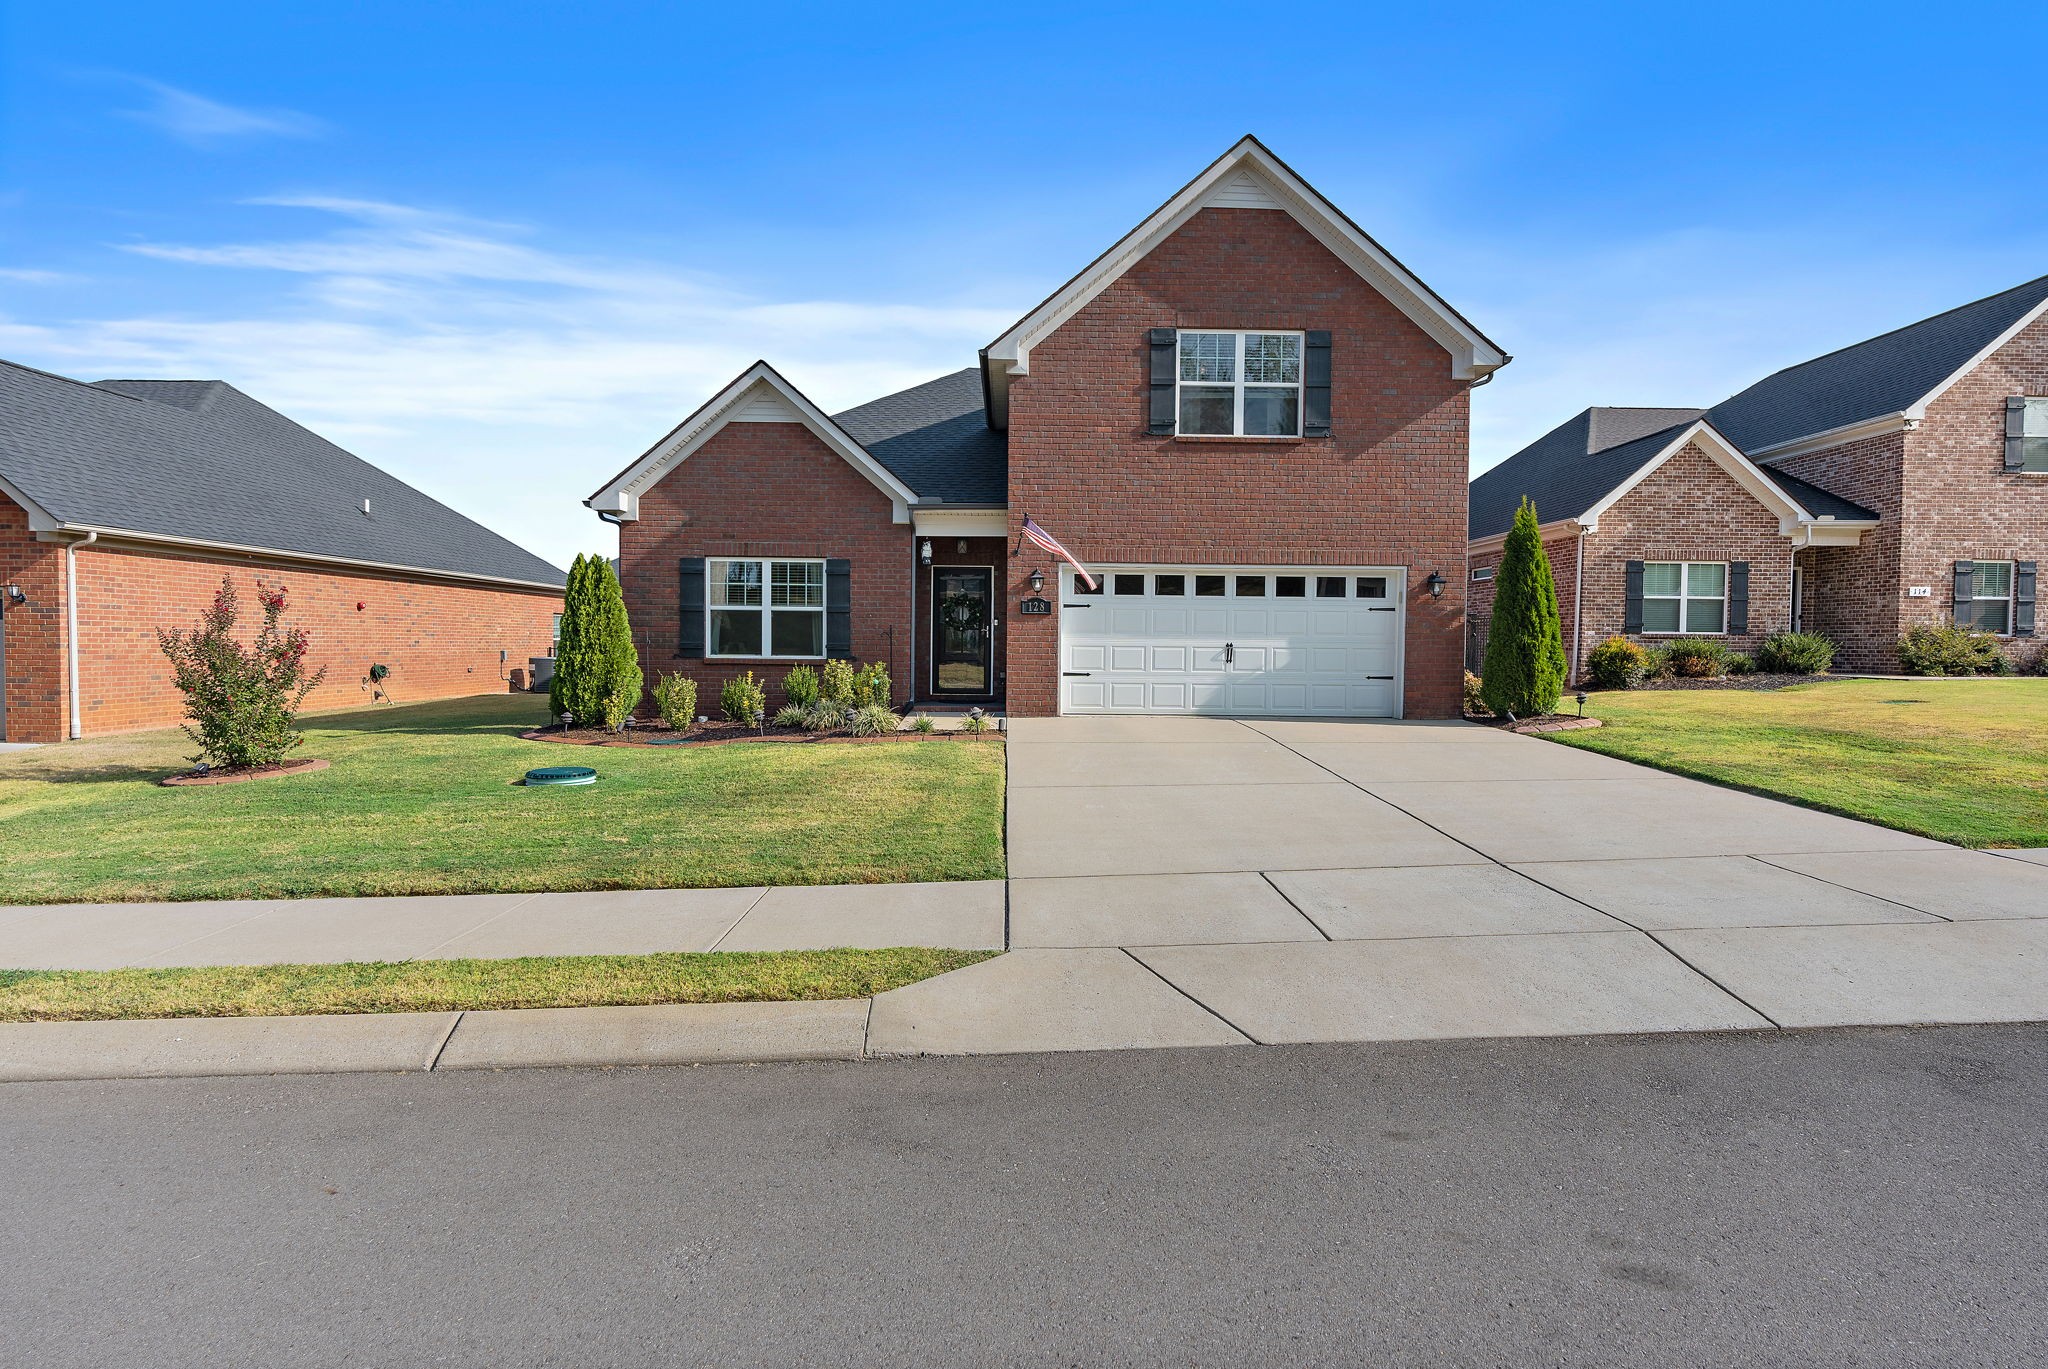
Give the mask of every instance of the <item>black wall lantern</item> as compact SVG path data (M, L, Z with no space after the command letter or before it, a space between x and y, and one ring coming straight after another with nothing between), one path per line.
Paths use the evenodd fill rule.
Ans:
M1045 574L1043 570L1035 569L1028 576L1031 591L1035 594L1043 590L1045 582Z
M1427 588L1432 598L1440 598L1447 583L1445 577L1437 572L1432 572L1425 582Z
M12 607L18 607L24 605L27 601L27 596L18 584L11 584L6 587L5 594L7 604Z

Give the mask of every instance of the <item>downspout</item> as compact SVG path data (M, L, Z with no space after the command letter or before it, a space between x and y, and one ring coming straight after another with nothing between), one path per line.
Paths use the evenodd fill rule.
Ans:
M82 715L80 699L80 667L77 582L75 552L78 545L89 545L96 542L99 534L96 529L66 544L66 605L67 627L66 660L69 712L68 738L76 740L82 738Z
M906 707L914 708L920 688L917 672L917 651L919 612L918 597L919 577L918 535L913 522L910 542L909 613L908 648L909 674Z
M1584 549L1588 530L1582 526L1579 530L1576 540L1573 623L1573 644L1571 662L1571 681L1575 687L1582 682L1581 670L1581 654L1583 646L1582 612L1583 596Z

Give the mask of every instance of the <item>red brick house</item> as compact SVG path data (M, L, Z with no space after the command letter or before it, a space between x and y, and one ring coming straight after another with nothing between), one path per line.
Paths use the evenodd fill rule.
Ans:
M1837 669L1884 672L1898 669L1897 640L1913 625L1955 622L1999 634L2022 667L2034 661L2036 569L2048 549L2048 276L1771 375L1710 409L1588 409L1473 481L1470 492L1471 661L1482 661L1502 540L1522 496L1534 499L1553 569L1574 669L1593 645L1615 633L1649 642L1681 635L1715 635L1747 652L1773 632L1794 628L1824 633L1838 642Z
M309 629L313 663L328 669L307 705L327 709L371 702L375 693L404 702L503 691L524 678L529 658L549 654L565 577L547 563L219 381L79 381L0 361L0 741L35 742L172 725L183 713L154 630L192 625L227 572L243 591L246 624L256 615L255 584L282 585L289 593L288 620ZM373 685L371 666L387 668Z
M1171 713L1448 717L1460 710L1468 393L1509 357L1259 143L1247 137L984 350L975 366L830 417L764 362L756 363L586 502L620 527L622 578L646 667L687 673L709 689L745 669L776 685L790 664L840 656L888 663L900 703L1000 705L1012 714ZM1027 517L1058 539L1099 579L1094 589L1020 534Z

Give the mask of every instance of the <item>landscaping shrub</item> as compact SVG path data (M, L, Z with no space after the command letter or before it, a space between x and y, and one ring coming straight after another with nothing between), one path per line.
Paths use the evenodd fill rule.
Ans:
M1483 683L1480 677L1468 670L1464 672L1463 703L1463 711L1467 716L1482 717L1493 717L1492 711L1485 704L1483 698Z
M1586 655L1586 667L1593 684L1604 689L1628 689L1638 687L1654 674L1656 668L1655 653L1628 638L1616 635L1607 638Z
M1535 507L1525 496L1506 539L1495 582L1494 613L1482 672L1482 698L1496 714L1541 715L1554 711L1564 683L1567 666L1554 581L1542 543Z
M658 676L651 693L660 719L673 730L686 731L696 718L697 686L694 681L676 672Z
M962 719L960 730L967 733L976 734L985 733L993 727L993 721L987 715L975 713L971 713Z
M1773 673L1817 675L1826 673L1831 666L1837 648L1829 637L1816 633L1786 631L1774 634L1766 639L1758 651L1757 662L1761 669Z
M804 727L813 732L826 732L844 726L846 709L843 704L821 699L805 709Z
M851 700L854 688L854 668L851 662L839 659L825 661L822 669L819 700L844 705Z
M1758 667L1754 658L1747 654L1739 652L1731 652L1726 655L1724 665L1725 673L1733 677L1754 674Z
M325 667L308 674L305 661L310 642L303 629L282 626L287 594L282 586L268 590L257 587L264 618L252 645L246 647L233 636L239 613L239 599L231 578L226 575L197 627L189 631L157 629L158 645L171 664L174 684L184 697L185 712L191 723L181 728L201 750L195 759L226 768L277 764L304 740L294 729L297 711L308 693L324 679Z
M855 708L877 707L887 708L891 701L892 684L886 666L877 661L859 667L854 676L849 700Z
M870 704L857 708L849 729L853 735L859 737L889 735L898 730L900 719L896 714L884 706Z
M797 665L788 672L783 682L783 691L788 704L803 709L817 702L820 696L819 678L815 669L808 665Z
M1674 670L1671 654L1668 647L1645 648L1645 658L1648 671L1647 680L1664 680L1672 678Z
M1673 674L1683 678L1711 678L1723 674L1728 652L1725 644L1710 638L1683 638L1666 644L1663 649Z
M931 734L937 731L936 722L928 715L919 712L911 721L911 728L914 732L922 734Z
M2012 673L2012 664L1995 636L1951 625L1923 625L1912 628L1899 640L1898 649L1904 673L1920 675L2001 675Z
M774 714L773 721L776 726L781 727L803 728L807 726L810 712L807 706L787 702Z
M721 690L721 710L725 717L736 722L751 725L757 714L765 712L765 693L750 668L742 675L727 682Z
M556 714L567 712L586 727L601 720L616 730L640 703L644 683L618 579L607 557L580 555L572 565L564 601L561 641L557 649L556 672L550 687L551 707Z

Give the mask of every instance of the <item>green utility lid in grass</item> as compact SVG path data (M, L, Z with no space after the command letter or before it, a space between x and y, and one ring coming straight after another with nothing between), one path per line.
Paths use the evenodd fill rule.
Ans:
M558 766L532 769L525 773L525 783L529 786L570 786L594 784L598 774L592 767L578 766Z

